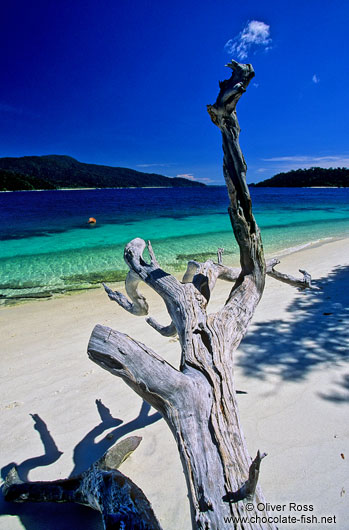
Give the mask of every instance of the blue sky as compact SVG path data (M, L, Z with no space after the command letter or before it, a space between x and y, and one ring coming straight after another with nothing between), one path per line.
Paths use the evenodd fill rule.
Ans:
M248 167L248 183L263 180L278 172L300 167L349 167L348 125L349 121L348 87L349 83L348 36L349 2L336 0L268 1L203 0L199 1L133 0L13 1L2 5L2 26L0 34L1 64L0 101L0 156L16 156L50 154L67 154L85 162L127 167L171 176L186 175L203 182L222 184L222 156L220 132L211 122L205 105L214 102L218 93L218 81L230 75L224 65L232 58L253 64L256 75L237 107L241 130L240 141Z

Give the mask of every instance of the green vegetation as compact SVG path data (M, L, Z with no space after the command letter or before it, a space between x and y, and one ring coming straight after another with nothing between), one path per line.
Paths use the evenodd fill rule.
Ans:
M0 158L0 191L70 188L99 188L132 187L202 187L204 184L183 178L171 178L152 173L145 173L126 168L106 166L82 163L69 156L61 155L49 155L45 156L29 156L17 158Z
M32 190L39 189L55 189L56 187L51 183L46 180L28 175L9 170L0 169L0 191Z
M345 168L331 168L327 169L318 167L313 167L309 169L300 169L278 174L271 178L261 182L251 185L258 187L349 187L349 169Z

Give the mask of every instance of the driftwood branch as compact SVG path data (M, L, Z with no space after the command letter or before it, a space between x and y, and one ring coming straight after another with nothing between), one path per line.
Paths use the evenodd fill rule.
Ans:
M118 443L110 449L84 473L71 478L47 482L23 482L20 478L15 467L11 469L6 478L2 490L5 500L19 503L28 502L74 502L88 506L101 513L105 530L114 530L122 528L145 530L162 530L149 502L140 488L133 483L130 479L118 471L118 467L138 446L141 441L140 437L132 436Z
M158 323L154 318L150 317L146 319L147 323L162 335L166 337L169 337L177 335L177 330L173 322L171 322L168 326L164 326Z
M121 333L99 325L94 328L88 347L88 354L92 360L111 373L120 377L141 396L161 412L176 439L187 481L191 507L193 528L217 530L223 527L225 515L250 516L241 500L253 494L257 502L265 502L257 483L259 466L258 454L252 466L239 421L232 367L234 353L245 333L264 289L266 270L260 233L252 212L252 205L246 181L246 166L238 141L240 131L235 106L254 75L252 66L232 62L228 65L232 70L231 78L221 83L216 103L207 107L212 120L222 131L224 157L223 170L229 197L229 213L235 237L240 249L240 269L231 269L222 265L222 250L218 254L218 263L208 261L204 263L190 262L182 283L160 268L151 245L138 238L131 241L125 248L124 259L130 270L138 278L131 277L133 290L128 289L129 303L117 294L115 300L129 312L148 311L144 300L139 301L138 280L142 280L163 298L171 321L170 326L162 326L150 317L147 322L163 335L168 336L177 332L181 348L181 359L178 371L146 346ZM208 316L206 308L218 277L234 283L225 305L216 313ZM229 493L239 491L244 494L227 508L223 498ZM258 529L274 529L272 522L258 525ZM143 255L147 246L150 258L147 262ZM243 528L255 528L253 524L244 524Z
M183 277L183 283L193 282L196 275L205 276L210 287L210 293L212 291L218 278L219 279L234 283L239 277L241 272L241 268L225 266L222 262L220 263L216 263L210 260L203 263L192 260L188 262L187 269ZM274 267L281 263L278 258L272 258L266 261L266 275L289 285L303 289L309 288L312 289L317 289L312 284L312 277L307 271L300 269L299 272L303 273L303 278L296 278L289 274L276 271Z
M316 289L318 288L312 285L312 278L310 274L306 271L300 268L299 271L304 277L299 279L287 274L274 270L274 266L271 266L267 272L269 276L277 280L295 287L302 289Z
M258 450L255 458L251 464L249 470L249 476L247 485L246 490L247 488L247 496L252 496L256 493L255 492L257 485L259 476L260 466L262 459L266 457L268 455L265 453L261 454L259 450Z
M261 454L259 449L255 458L252 462L249 468L248 478L238 491L234 492L230 492L222 499L226 502L230 502L234 503L244 499L250 499L252 500L255 493L258 481L259 476L260 466L262 459L268 455L265 453Z
M124 309L134 315L140 316L143 315L147 315L149 308L145 298L138 290L138 286L141 280L137 274L131 270L130 270L127 275L125 282L125 287L127 293L131 299L131 303L126 296L121 293L117 291L112 291L107 285L103 283L104 288L109 297L109 299L116 302Z
M170 399L185 382L185 376L179 371L174 368L148 347L124 334L104 326L98 325L93 330L88 347L88 354L91 360L111 373L120 377L144 399L161 412Z
M228 210L235 238L239 246L240 268L229 268L222 263L223 248L218 249L217 263L210 260L203 263L190 261L182 282L161 269L150 242L136 237L125 246L124 259L129 269L125 284L127 296L104 285L108 297L133 315L147 315L149 309L146 299L138 290L140 282L144 282L164 299L171 323L165 327L149 317L147 323L165 337L177 334L182 352L178 370L147 346L122 333L100 325L95 326L88 345L88 354L91 360L112 374L121 378L138 394L161 413L168 424L176 440L188 486L193 530L221 530L228 515L235 518L234 529L276 530L272 522L250 522L254 520L269 521L268 513L262 510L247 511L244 500L254 498L254 506L266 504L258 483L260 464L265 455L258 451L255 459L251 462L239 419L233 371L234 354L245 334L263 293L266 273L276 279L301 288L311 288L311 276L301 269L303 280L275 271L278 259L265 262L260 231L253 214L251 199L246 181L247 168L239 143L240 130L235 107L254 75L253 66L232 61L227 65L232 71L231 77L220 83L220 89L216 102L207 108L213 123L221 129L223 149L223 172L227 188L229 203ZM7 477L3 490L6 499L20 502L25 500L66 502L71 501L86 504L101 512L105 529L134 528L140 530L160 529L149 503L139 488L117 470L123 458L136 447L139 441L134 437L124 446L118 444L86 472L70 479L51 482L23 483L13 469ZM233 282L233 286L223 307L215 314L207 314L207 306L218 279ZM147 248L148 258L143 256Z

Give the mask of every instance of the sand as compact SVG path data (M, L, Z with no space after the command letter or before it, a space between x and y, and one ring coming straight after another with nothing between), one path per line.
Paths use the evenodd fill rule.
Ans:
M143 437L141 445L119 469L141 487L150 500L164 530L187 530L191 528L186 485L175 443L165 422L120 380L92 363L87 357L85 349L95 323L104 324L129 334L148 345L177 367L179 358L179 343L175 340L162 337L146 324L143 317L133 317L108 300L102 289L53 299L0 309L1 334L0 357L1 388L0 403L2 423L0 439L2 477L14 461L18 464L21 475L32 480L55 480L84 470L118 439L134 433ZM264 295L248 333L237 354L235 369L237 388L244 392L238 396L241 420L251 455L258 449L269 453L262 465L260 483L270 505L285 505L281 512L270 508L270 516L317 516L318 523L278 524L280 529L348 529L349 394L348 337L349 239L343 239L311 246L282 258L280 270L296 275L299 267L308 270L321 290L302 292L268 277ZM78 505L22 504L6 503L1 499L0 530L15 530L24 528L29 530L102 529L98 513ZM169 322L163 301L144 285L152 316L164 324ZM219 281L209 306L212 311L224 302L231 286ZM313 506L313 511L296 511L289 504ZM321 516L336 517L335 521L319 522ZM231 526L222 522L222 529Z

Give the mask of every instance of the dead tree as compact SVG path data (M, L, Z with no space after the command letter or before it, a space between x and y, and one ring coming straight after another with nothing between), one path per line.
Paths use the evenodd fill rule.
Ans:
M240 131L235 109L238 101L254 75L253 67L232 61L227 66L233 70L231 78L221 83L216 104L207 106L211 119L222 131L224 156L223 169L230 202L229 213L235 237L240 249L240 268L225 267L222 262L223 249L218 249L218 263L209 260L204 263L190 261L181 282L160 268L150 243L148 241L149 264L144 259L145 242L137 237L125 247L124 258L130 270L126 279L126 291L130 299L104 285L109 298L134 315L147 315L149 306L137 287L142 280L164 299L171 321L169 325L163 326L150 317L146 321L163 336L178 335L181 347L180 367L178 371L145 345L120 332L98 325L93 330L88 347L88 355L97 364L121 378L145 400L159 411L167 422L176 440L188 486L193 528L203 530L219 530L227 524L236 529L272 530L276 527L266 511L257 509L266 503L257 484L261 460L266 456L259 452L252 462L248 453L239 419L233 375L233 359L263 292L266 274L278 280L302 289L313 288L310 275L302 269L303 279L298 279L273 269L280 262L274 258L265 263L260 232L252 213L252 205L246 181L246 166L238 141ZM131 437L117 444L80 476L49 482L23 482L14 467L9 473L2 488L6 500L17 502L34 501L75 502L87 505L101 512L105 529L160 530L160 526L144 493L117 469L122 462L139 444L141 438ZM218 278L235 283L225 304L216 314L207 314L207 305Z
M117 530L124 528L131 530L162 530L153 512L151 505L140 488L117 469L121 464L138 446L142 439L141 437L131 436L114 445L96 462L91 465L89 469L81 474L69 478L46 482L25 482L21 480L15 466L10 470L2 487L2 492L6 501L21 503L26 502L72 502L88 506L100 512L105 530Z
M254 75L253 67L232 61L228 65L232 70L231 78L220 83L220 90L216 103L207 107L212 120L222 131L224 157L223 170L230 200L229 213L235 237L239 246L241 267L234 279L228 268L210 261L200 264L191 261L182 282L160 268L149 241L147 247L150 258L148 263L143 255L147 243L137 237L126 245L124 258L130 270L126 280L126 290L130 300L105 286L108 296L133 315L145 315L148 311L147 301L138 291L138 284L143 281L157 292L163 299L171 319L170 325L164 326L149 318L148 323L163 335L168 336L178 333L181 350L180 367L176 369L145 345L120 332L98 325L93 330L88 347L88 356L96 363L113 374L120 377L143 398L162 414L176 439L189 491L193 529L217 530L225 527L225 518L231 516L236 518L233 528L274 529L274 524L268 521L268 514L260 510L247 511L245 499L253 500L254 505L265 502L257 482L260 462L263 456L258 453L253 463L249 456L239 419L233 373L234 353L244 336L264 289L266 269L260 232L253 215L250 196L246 181L246 165L238 141L240 131L235 106ZM235 280L225 305L216 314L207 314L206 308L217 278ZM246 522L238 522L239 517L246 518Z

